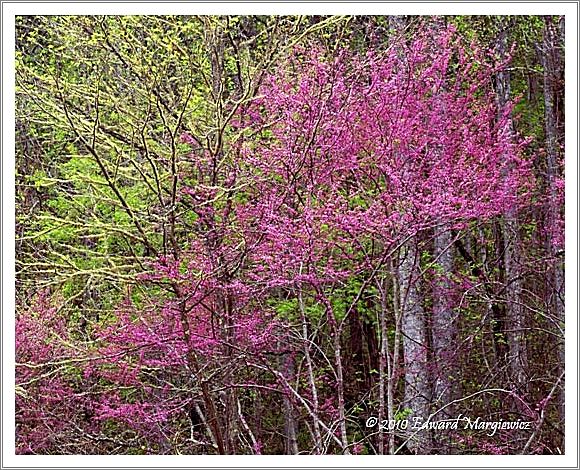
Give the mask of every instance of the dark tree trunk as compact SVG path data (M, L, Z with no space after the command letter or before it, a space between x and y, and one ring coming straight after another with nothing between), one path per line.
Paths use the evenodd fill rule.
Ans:
M557 25L554 17L548 16L544 18L543 45L541 54L542 58L544 85L545 133L547 158L546 167L547 190L549 194L549 204L546 223L550 235L548 241L548 252L552 261L551 272L552 276L551 297L551 305L563 331L565 319L563 247L554 238L558 229L558 222L561 216L562 207L557 204L558 196L557 180L561 177L560 150L562 144L563 116L563 89L562 85L563 65L562 61L563 53L564 27L563 17ZM563 429L565 416L564 397L564 380L562 380L558 401L560 420ZM564 372L565 359L564 354L564 339L563 335L558 345L560 369L560 375ZM564 452L564 440L560 447Z

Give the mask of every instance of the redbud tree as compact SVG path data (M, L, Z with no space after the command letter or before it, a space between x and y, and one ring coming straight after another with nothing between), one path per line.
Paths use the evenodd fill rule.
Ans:
M303 428L300 451L319 453L373 452L373 438L366 438L353 423L357 418L349 398L345 343L349 320L377 296L376 282L392 271L400 247L434 229L463 230L470 222L488 220L519 207L532 183L529 163L522 155L523 141L511 131L512 102L499 109L492 86L495 73L503 66L451 29L421 30L408 41L398 38L385 47L362 52L344 49L297 48L263 79L257 96L232 111L226 152L218 155L197 147L195 139L185 133L181 139L192 146L189 164L179 174L176 212L186 225L177 248L151 263L113 315L95 326L90 343L67 337L66 326L42 299L38 313L22 314L17 327L18 451L40 453L62 451L67 440L81 439L82 445L97 452L196 453L262 453L274 441L276 433L267 429L259 415L271 416L273 404L284 403L285 427ZM376 397L380 383L375 375L367 398ZM56 444L42 431L49 427L58 433ZM418 351L416 361L426 366L427 352ZM33 335L44 347L27 347ZM60 337L58 342L48 340L47 328ZM376 336L387 334L375 324Z

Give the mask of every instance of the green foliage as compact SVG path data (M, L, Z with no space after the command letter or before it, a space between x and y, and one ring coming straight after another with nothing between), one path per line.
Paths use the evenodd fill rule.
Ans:
M413 414L413 410L410 408L404 408L396 412L394 418L397 421L402 421L408 418Z

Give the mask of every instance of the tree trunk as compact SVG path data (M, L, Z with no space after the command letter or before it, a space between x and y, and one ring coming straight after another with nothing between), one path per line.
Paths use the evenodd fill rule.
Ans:
M391 423L394 418L394 382L396 378L394 375L394 364L397 356L394 350L394 360L392 360L390 355L387 322L387 316L389 308L388 289L387 279L385 278L377 281L377 287L380 294L379 329L380 348L379 355L379 399L378 420L379 426L386 419ZM387 443L388 447L388 454L394 454L395 446L394 433L390 431L381 431L380 428L377 435L378 443L378 454L381 455L385 454L385 435L388 435Z
M348 437L346 427L346 410L344 394L344 377L342 359L341 336L340 331L336 326L334 313L331 306L328 304L328 317L330 320L332 330L335 366L337 381L336 385L339 429L340 431L340 438L343 454L350 454L350 451L348 447Z
M546 16L544 22L542 61L543 68L544 90L545 125L546 151L547 155L546 176L550 202L547 213L546 225L550 234L548 241L548 253L552 260L552 294L551 304L563 332L565 319L564 290L564 279L563 248L558 231L562 208L558 203L558 191L557 182L561 174L559 162L561 141L559 129L563 123L559 123L558 102L564 102L560 92L561 68L560 54L563 49L563 18L558 26L554 22L554 17ZM558 407L562 428L565 421L564 392L564 383L562 379L560 391L558 395ZM560 366L560 374L564 372L565 361L564 352L564 336L558 343L558 350ZM564 453L564 439L560 448Z
M418 266L419 262L416 243L416 239L411 239L401 250L401 259L399 265L399 286L405 372L405 389L403 407L412 410L409 419L410 423L425 423L429 417L430 395L430 386L428 370L426 320L421 295L418 284ZM430 431L426 429L415 433L411 431L408 446L415 454L426 454L430 452Z
M449 230L442 229L435 235L434 246L434 255L438 268L433 287L432 348L433 352L434 378L433 390L434 412L448 404L457 397L458 373L455 356L457 332L456 316L449 301L449 290L453 268L453 236ZM449 446L447 441L450 435L447 431L437 437L440 453L449 453ZM444 411L436 416L436 420L451 418L455 416L454 406L447 406Z
M296 432L296 422L293 405L290 397L284 394L284 408L285 430L285 454L294 455L298 455L298 446ZM295 367L294 360L291 354L284 354L281 359L281 372L290 383L292 381L295 373Z
M508 368L511 381L518 394L526 396L527 388L527 382L526 373L528 364L526 342L524 333L525 321L522 298L523 281L521 271L519 226L518 215L515 210L510 210L505 214L502 228L505 247L504 251L505 285L504 297L506 301L506 326L508 346ZM497 89L496 96L500 111L505 106L511 95L510 75L507 70L498 72L496 80ZM507 57L507 32L511 21L504 18L498 24L500 29L496 46L499 57L503 58ZM513 134L513 124L510 119L508 130Z
M440 408L447 407L435 416L436 420L451 418L455 415L454 407L448 404L456 397L455 390L458 382L457 377L458 373L454 353L456 349L457 328L453 308L450 300L451 277L453 273L453 235L449 228L445 226L435 228L434 247L434 257L437 268L432 291L433 305L431 327L432 352L433 412L437 413ZM433 431L433 438L437 446L437 453L446 454L450 453L450 434L446 431L441 432ZM445 26L443 18L436 18L434 22L434 29L444 31Z
M405 379L404 396L402 406L406 409L410 409L409 423L419 423L426 422L429 416L429 411L431 393L427 359L427 329L425 315L420 291L418 287L418 276L417 237L413 236L400 250L400 259L398 269L399 314L401 319L401 332L403 339L403 356ZM430 453L431 438L429 430L425 429L418 432L409 429L407 446L414 454L425 454ZM396 40L403 35L406 27L406 16L389 16L389 34ZM392 376L388 384L389 401L393 392Z
M318 394L314 372L314 367L311 355L310 353L311 347L310 337L308 329L308 323L306 315L302 291L302 289L299 289L298 294L299 307L302 330L302 338L304 346L304 354L308 375L308 383L311 395L312 407L312 415L313 421L312 423L314 446L313 450L315 454L321 454L323 445L319 421L319 405Z

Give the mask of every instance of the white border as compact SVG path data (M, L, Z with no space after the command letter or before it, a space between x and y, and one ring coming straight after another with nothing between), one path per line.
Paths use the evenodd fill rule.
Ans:
M565 23L565 114L566 121L565 128L565 183L566 187L565 198L565 267L566 307L565 390L565 441L568 452L578 453L578 317L578 190L578 138L578 22L577 11L572 8L570 14L566 14ZM577 460L574 465L580 465ZM577 3L576 8L580 7Z
M225 467L268 468L285 466L300 467L428 467L441 468L479 466L500 467L564 467L577 468L578 425L577 420L577 395L578 310L576 288L578 284L577 248L578 198L577 98L578 80L577 70L578 42L577 3L528 3L445 2L439 3L379 3L363 2L341 3L274 3L200 2L170 3L112 3L98 2L54 3L42 2L32 3L4 2L2 6L3 62L3 148L2 171L3 257L2 261L3 287L3 378L2 398L4 407L4 420L2 424L4 453L3 464L9 467L42 467L51 468L99 466L104 467ZM567 324L566 357L566 456L317 456L62 456L15 456L14 451L14 316L14 225L15 204L14 155L14 54L15 16L21 14L45 15L50 14L298 14L499 14L566 15L566 277L567 292L566 301Z
M259 2L224 1L220 2L99 2L23 2L5 3L9 14L32 15L64 14L71 15L105 14L109 15L180 14L222 14L231 15L235 14L246 15L254 14L269 15L315 14L320 15L328 14L337 15L369 14L376 15L410 14L423 15L483 15L487 14L506 15L556 15L571 14L574 6L567 2L473 2L467 1L445 2L355 2L313 2L298 0L294 2Z

